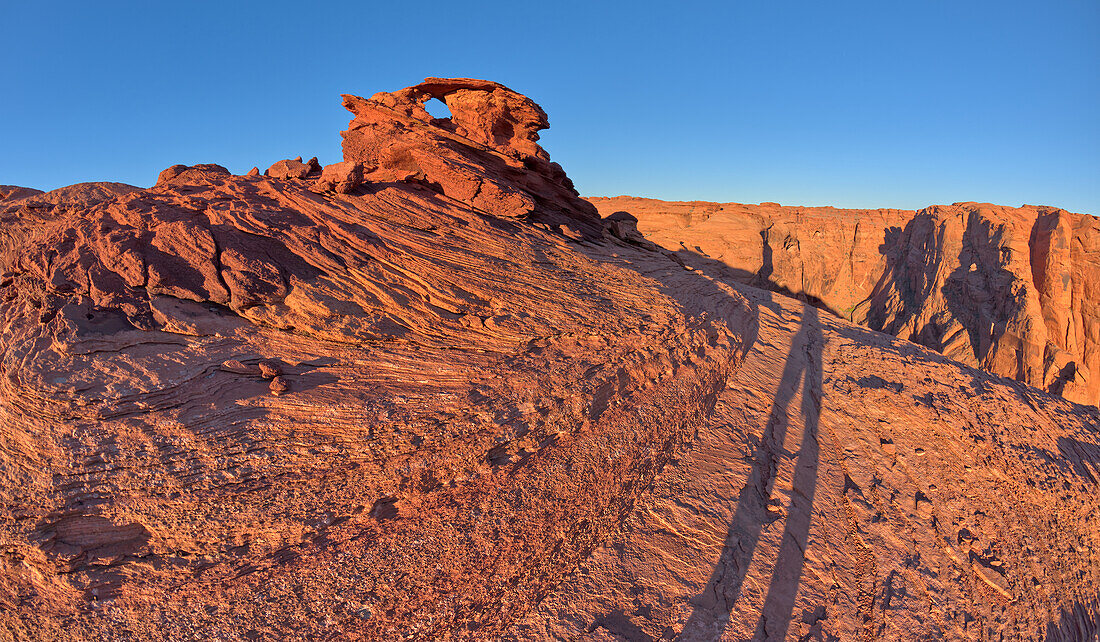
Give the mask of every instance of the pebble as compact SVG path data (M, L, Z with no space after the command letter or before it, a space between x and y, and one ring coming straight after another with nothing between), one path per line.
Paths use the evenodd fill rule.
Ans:
M259 362L258 366L262 377L266 379L278 378L282 373L280 365L278 362L270 360L264 360Z
M269 388L271 393L276 396L280 396L288 392L290 388L289 382L283 376L275 376L272 380Z

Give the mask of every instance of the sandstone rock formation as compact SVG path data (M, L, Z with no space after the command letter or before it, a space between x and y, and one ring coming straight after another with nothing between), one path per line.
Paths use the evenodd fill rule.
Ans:
M562 226L572 234L592 234L598 216L592 205L581 199L563 170L538 145L538 131L549 127L545 112L531 100L497 83L479 80L428 78L424 83L392 93L377 93L369 99L344 95L344 105L356 115L343 137L344 161L359 161L369 170L364 178L375 183L415 180L486 213L507 218L529 218L550 226ZM422 105L433 97L447 105L453 116L435 120Z
M8 185L0 185L0 201L21 199L32 196L45 193L37 189Z
M1100 577L1096 480L1100 471L1100 415L1088 409L947 359L920 346L861 328L789 298L743 289L760 325L750 351L719 396L712 416L689 447L678 453L618 532L507 632L506 639L677 640L1093 640L1100 631L1100 606L1093 586Z
M757 632L775 639L1079 639L1096 631L1100 576L1097 512L1100 418L1091 410L735 282L713 264L693 264L640 238L626 215L604 223L535 143L546 117L532 101L494 82L430 79L418 86L368 99L344 97L355 117L345 136L344 166L303 177L235 176L219 165L174 166L152 188L41 207L25 199L0 202L0 574L0 633L13 639L657 639L743 639ZM454 117L444 122L420 114L428 97L445 99Z
M96 203L138 190L138 187L121 183L109 182L88 182L71 185L46 192L34 189L12 186L0 186L0 211L21 207L36 209L51 209L55 206L82 206Z
M1100 404L1100 223L1096 218L1047 207L1011 208L974 203L930 207L918 212L893 210L854 210L688 202L677 203L620 197L590 199L606 217L620 211L635 216L643 235L692 263L712 262L729 279L800 296L847 319L924 345L958 360L1086 404Z

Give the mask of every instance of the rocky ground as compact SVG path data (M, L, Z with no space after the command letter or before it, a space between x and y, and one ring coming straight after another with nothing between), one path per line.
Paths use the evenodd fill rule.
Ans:
M1100 419L1094 411L946 359L932 351L832 318L805 304L778 295L745 290L760 325L746 359L719 396L714 414L676 458L622 529L510 631L511 639L686 640L806 639L811 640L1093 640L1098 626L1095 585L1100 578L1096 479L1100 471Z
M528 98L485 80L429 79L420 85L367 98L344 96L354 118L344 136L344 161L327 166L297 158L237 177L218 165L173 166L148 190L115 184L83 184L48 193L0 186L0 638L21 640L460 639L1094 639L1098 627L1100 424L1098 411L836 317L803 302L740 283L720 259L661 248L635 231L631 216L600 216L536 143L547 116ZM432 97L448 103L453 117L434 120L421 106Z

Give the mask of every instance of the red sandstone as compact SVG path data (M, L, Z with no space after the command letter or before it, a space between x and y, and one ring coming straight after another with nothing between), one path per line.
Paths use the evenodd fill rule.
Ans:
M915 295L926 290L973 286L1006 329L981 354L1022 354L1073 324L1077 349L1086 350L1094 307L1071 307L1077 292L1091 293L1091 223L1050 209L1014 210L968 205L909 213L786 213L775 206L725 213L720 205L596 201L600 209L631 212L601 219L536 142L547 117L531 100L494 82L430 79L408 90L344 99L353 115L340 165L238 176L217 165L169 167L151 190L95 183L47 193L0 187L0 631L14 639L752 639L1088 639L1098 627L1100 422L1096 409L975 367L915 343L882 334L757 286L783 290L909 338L932 323L968 325L947 299ZM451 120L432 119L421 106L433 96L448 103ZM1066 295L1056 282L1070 274L1069 317L1049 313ZM971 257L978 277L954 278L954 261ZM1065 360L1093 367L1067 344Z

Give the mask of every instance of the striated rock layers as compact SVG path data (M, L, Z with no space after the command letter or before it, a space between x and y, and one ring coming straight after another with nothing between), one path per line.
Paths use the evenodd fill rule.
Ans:
M973 202L929 207L918 212L894 210L843 210L827 207L783 207L770 203L752 205L662 201L618 197L590 199L606 217L617 212L630 213L644 236L695 263L713 261L727 278L803 297L847 319L926 346L958 360L1086 404L1100 404L1100 220L1050 207L1011 208Z
M623 216L603 222L535 142L547 118L532 101L494 82L431 79L403 91L344 101L354 114L341 163L325 167L295 159L237 177L218 165L172 166L152 188L77 188L62 198L5 188L0 213L0 638L24 640L269 639L744 639L757 633L777 639L1079 639L1096 631L1100 559L1097 521L1100 421L1095 412L904 343L752 288L644 241ZM452 120L431 119L421 105L432 96L449 104Z
M507 218L523 217L560 228L570 235L591 234L599 215L590 203L579 198L571 180L538 144L538 131L549 127L546 113L533 101L498 84L481 80L428 78L424 83L392 93L381 92L368 99L344 95L344 106L356 116L343 134L344 160L363 164L366 180L373 182L414 181L428 185L445 195L492 215ZM435 120L424 108L424 103L433 98L445 103L453 116Z
M689 306L674 298L691 294L694 278L659 256L685 283L675 288L640 272L608 246L584 251L559 228L600 239L596 210L569 191L532 142L499 149L440 127L438 164L428 162L432 126L349 97L379 130L412 127L407 150L426 170L405 180L375 180L344 193L317 191L316 181L234 176L218 165L168 168L154 187L84 204L5 204L2 215L0 431L0 630L20 639L319 637L335 632L391 640L410 632L431 638L455 632L482 637L499 630L569 572L619 525L671 455L703 421L742 349L749 309L735 293ZM480 194L511 193L530 210L497 210L500 201L469 195L469 203L445 194L474 174L457 164L467 149L467 164L486 175ZM506 106L534 104L500 85L477 84ZM345 163L377 164L368 177L394 170L388 159L348 154ZM562 192L545 210L542 190ZM550 173L514 169L527 162ZM705 308L721 322L700 319Z

